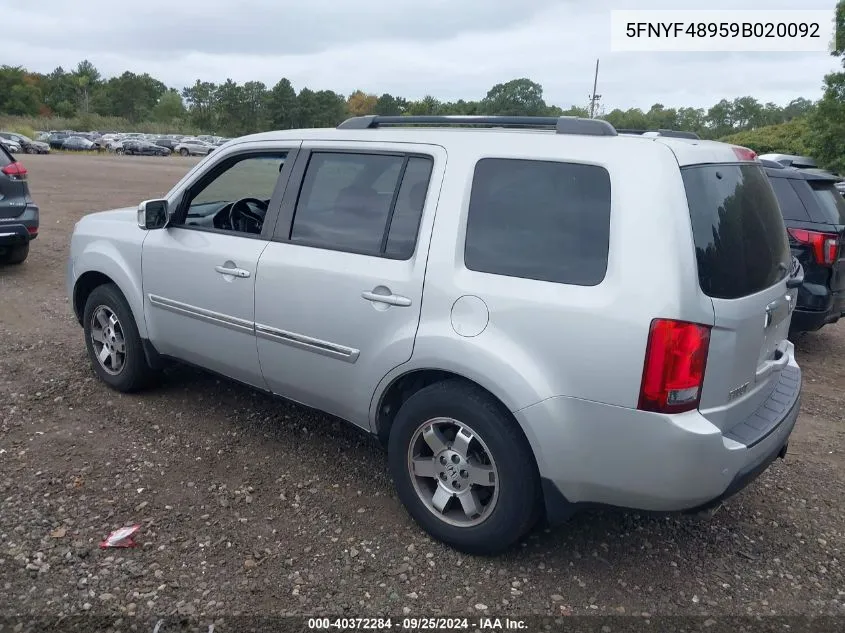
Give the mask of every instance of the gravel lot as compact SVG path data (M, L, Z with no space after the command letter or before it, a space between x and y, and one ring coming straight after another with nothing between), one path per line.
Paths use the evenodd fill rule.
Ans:
M648 516L619 511L588 513L551 532L540 527L514 551L497 558L469 558L432 541L410 520L394 495L384 454L368 437L334 419L185 367L172 371L165 385L143 395L125 396L109 391L95 379L85 355L82 331L71 315L63 287L67 249L74 222L89 211L129 205L164 194L196 160L52 155L20 157L30 171L31 190L42 209L42 230L25 265L0 271L0 613L54 616L84 613L107 615L232 617L240 614L431 615L629 614L676 615L816 614L845 615L845 422L845 325L831 326L797 341L806 384L803 408L788 456L710 517ZM97 543L111 530L136 522L142 525L136 549L100 550Z

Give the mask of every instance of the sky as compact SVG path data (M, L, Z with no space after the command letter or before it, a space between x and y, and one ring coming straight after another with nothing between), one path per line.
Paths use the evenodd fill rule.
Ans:
M787 103L796 97L819 99L824 75L840 67L837 60L826 53L627 53L610 51L610 9L825 9L832 15L837 0L565 0L251 0L145 0L141 3L110 0L37 0L21 2L0 0L0 64L21 65L32 71L49 72L59 65L68 70L87 57L107 77L127 71L147 73L178 89L199 79L216 82L258 80L271 87L284 76L297 88L328 89L347 95L355 90L417 99L429 94L441 100L481 99L494 84L525 76L543 85L545 102L567 108L572 105L587 106L597 57L600 61L598 91L604 109L639 107L646 109L656 102L669 107L707 107L722 99L750 95L763 102Z

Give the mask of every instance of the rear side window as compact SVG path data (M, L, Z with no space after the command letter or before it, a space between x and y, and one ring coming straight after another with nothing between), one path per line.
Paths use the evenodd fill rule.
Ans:
M480 160L475 168L468 214L464 259L467 269L501 275L583 286L597 285L604 279L607 267L611 201L610 176L603 167L560 162L489 158Z
M0 167L4 167L12 162L14 162L14 158L12 156L5 148L1 143L0 146Z
M793 181L789 179L775 177L777 178L770 178L771 183L774 190L784 219L800 221L810 221L809 214L793 185Z
M810 180L809 184L816 198L819 202L824 211L825 216L825 220L833 224L840 225L845 224L845 200L837 190L832 182Z
M690 166L682 171L688 202L695 245L700 287L708 295L715 298L734 299L759 292L777 283L790 268L791 257L784 222L770 182L760 167L753 165L725 165Z
M323 248L398 259L409 259L413 254L434 161L426 157L384 154L313 152L304 176L295 212L290 241Z

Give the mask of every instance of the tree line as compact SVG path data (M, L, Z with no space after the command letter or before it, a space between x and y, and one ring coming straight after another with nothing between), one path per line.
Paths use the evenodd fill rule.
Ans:
M84 60L69 72L60 67L47 74L31 72L22 67L0 66L0 114L70 118L86 115L118 117L132 124L151 122L172 126L174 132L188 126L209 133L234 136L272 129L335 126L349 116L372 114L387 115L492 114L507 115L588 116L587 107L572 106L565 110L544 100L542 85L527 78L520 78L494 85L480 101L441 101L430 95L416 101L386 93L377 95L358 90L347 96L330 90L297 89L284 77L270 88L258 80L240 84L230 79L220 84L200 80L179 91L146 73L138 74L129 71L106 79L90 61ZM635 109L603 111L598 114L619 129L680 129L693 131L707 138L718 138L759 127L786 123L806 116L814 110L814 103L802 97L782 106L774 103L761 103L752 96L730 100L723 99L709 108L667 107L658 103L647 110Z

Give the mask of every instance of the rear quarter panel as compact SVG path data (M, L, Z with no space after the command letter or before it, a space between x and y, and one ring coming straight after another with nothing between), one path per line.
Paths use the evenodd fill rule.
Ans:
M447 369L474 380L496 395L512 412L554 396L567 396L627 407L637 405L650 320L659 316L713 324L712 304L698 292L693 244L685 195L676 158L667 147L642 138L520 134L516 141L495 133L481 135L471 144L448 146L450 159L436 215L419 326L412 360L393 372L389 379L415 368ZM611 209L608 266L603 282L590 287L516 278L473 271L464 266L465 227L475 163L485 157L568 161L598 165L609 170L611 185ZM477 336L461 336L453 325L452 308L462 296L479 296L488 310L487 326Z

